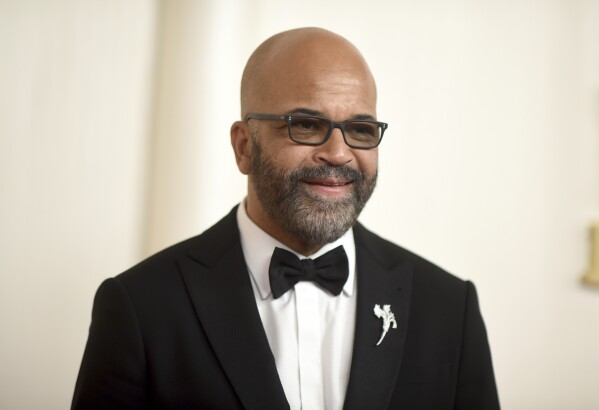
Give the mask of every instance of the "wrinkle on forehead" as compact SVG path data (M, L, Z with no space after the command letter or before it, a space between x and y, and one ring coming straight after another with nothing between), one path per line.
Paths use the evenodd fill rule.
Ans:
M319 70L320 80L313 82L314 86L320 88L318 89L335 91L337 92L345 90L349 92L354 90L358 87L364 86L364 80L360 74L354 70L331 68L323 68Z

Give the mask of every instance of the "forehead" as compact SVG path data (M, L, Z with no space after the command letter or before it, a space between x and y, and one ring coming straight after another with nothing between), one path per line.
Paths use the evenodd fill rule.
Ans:
M367 113L374 116L376 108L376 88L371 74L361 55L354 49L342 44L321 44L317 43L290 47L272 54L262 67L260 74L260 86L255 90L257 98L258 110L280 113L293 107L304 106L331 115L350 115L354 113Z

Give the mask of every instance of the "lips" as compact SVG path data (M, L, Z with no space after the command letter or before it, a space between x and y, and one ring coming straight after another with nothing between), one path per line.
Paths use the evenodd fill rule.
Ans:
M311 178L309 179L302 179L302 183L303 182L310 185L316 185L328 187L341 187L352 184L354 180L344 179L331 178L323 179Z

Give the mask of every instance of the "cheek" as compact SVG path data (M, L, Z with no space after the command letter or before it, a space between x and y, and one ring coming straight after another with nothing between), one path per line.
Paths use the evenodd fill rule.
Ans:
M311 153L311 147L301 146L290 141L289 141L272 148L269 152L270 157L281 169L292 170L305 166L314 166L310 163Z
M370 175L376 173L378 165L378 149L374 149L372 150L363 151L359 151L355 154L358 164L359 168L364 172Z

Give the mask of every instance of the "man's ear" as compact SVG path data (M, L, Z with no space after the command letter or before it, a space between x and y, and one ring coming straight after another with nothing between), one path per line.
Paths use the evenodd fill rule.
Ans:
M235 121L231 127L230 134L232 147L234 151L237 164L240 171L243 175L248 175L250 171L251 139L251 134L248 123L241 121Z

